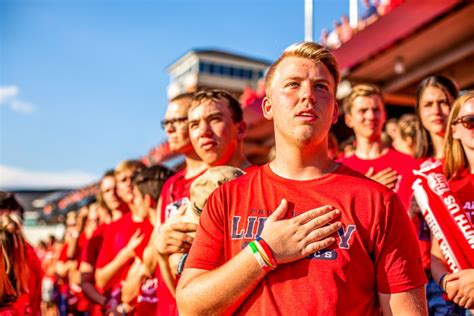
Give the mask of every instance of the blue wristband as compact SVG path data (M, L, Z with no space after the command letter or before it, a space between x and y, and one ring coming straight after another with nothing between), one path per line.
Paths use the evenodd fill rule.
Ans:
M182 273L183 272L185 263L188 256L188 253L186 253L180 258L177 269L177 273L180 277Z
M447 277L448 273L447 272L443 274L442 274L440 278L439 277L439 281L438 284L443 293L445 293L445 289L443 287L443 281L446 275Z

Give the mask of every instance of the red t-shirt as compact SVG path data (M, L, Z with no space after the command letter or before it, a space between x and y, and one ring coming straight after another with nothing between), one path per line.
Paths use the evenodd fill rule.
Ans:
M267 164L255 171L222 185L211 195L200 218L200 224L185 267L211 270L222 265L240 252L242 248L260 234L266 219L280 203L283 197L289 201L288 216L292 217L314 208L329 204L342 211L341 220L343 227L338 232L338 241L332 248L320 251L300 260L279 266L276 270L268 273L237 310L237 314L269 315L273 314L294 315L303 313L349 315L380 315L377 293L393 293L405 291L422 286L426 282L414 229L409 218L396 194L379 184L342 165L332 173L317 179L305 181L289 180L274 174Z
M341 159L340 162L353 169L363 174L364 174L368 171L370 167L374 167L374 173L379 172L389 167L397 171L399 177L395 186L394 190L399 196L404 206L408 211L413 193L411 186L415 178L415 177L412 171L419 168L419 164L417 160L408 155L399 152L393 149L389 148L386 154L376 159L365 160L360 158L355 155Z
M135 222L133 221L131 212L129 212L121 217L121 218L107 227L104 232L104 237L101 250L96 265L97 268L101 268L111 262L115 257L127 244L134 233L139 229L144 236L143 240L135 250L137 256L142 259L144 250L148 243L153 230L153 226L148 219L145 219L141 222ZM104 289L107 291L115 289L119 287L121 282L125 279L129 269L133 262L132 258L128 263L122 266L122 267L107 284Z
M157 310L158 300L158 292L157 294L158 286L158 277L149 278L141 285L139 294L137 298L137 303L136 307L134 311L134 315L155 315Z
M460 203L467 215L472 225L474 225L474 175L466 171L458 178L455 178L449 181L449 186L453 193Z
M162 190L160 194L161 204L160 219L163 224L169 217L177 212L181 205L185 205L189 203L190 187L194 180L201 175L204 171L193 177L188 179L185 178L186 169L183 169L168 179L163 186Z
M95 268L99 255L101 251L104 237L104 233L109 224L101 223L96 229L89 240L87 242L82 250L81 261L85 262L89 264Z
M83 312L88 311L90 307L90 303L84 295L81 286L78 284L71 284L66 276L63 280L64 282L61 286L62 293L68 293L68 303L71 309ZM85 234L82 231L79 236L78 242L74 256L72 260L76 260L78 263L77 267L78 269L82 258L82 254L88 243L88 240ZM67 258L67 252L69 244L65 243L62 249L58 260L62 262L66 262L70 259Z

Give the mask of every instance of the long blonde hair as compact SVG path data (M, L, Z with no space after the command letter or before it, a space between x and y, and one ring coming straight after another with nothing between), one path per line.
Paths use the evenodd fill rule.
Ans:
M0 301L3 303L15 302L22 294L28 293L28 284L29 270L27 265L26 250L26 245L21 230L21 221L17 215L13 213L2 213L0 216Z
M445 136L444 147L444 171L446 176L448 180L455 177L459 176L462 171L467 167L467 159L463 148L460 140L453 138L453 134L452 127L453 123L458 117L461 108L469 99L474 98L474 91L470 91L457 98L453 105L449 116L447 128Z

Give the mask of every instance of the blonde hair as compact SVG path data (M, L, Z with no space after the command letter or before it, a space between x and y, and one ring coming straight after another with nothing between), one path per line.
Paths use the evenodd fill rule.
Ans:
M145 164L142 162L138 160L125 160L123 161L122 161L116 166L115 171L115 175L116 175L125 171L131 170L134 171L142 170L142 169L146 168Z
M463 95L457 98L452 106L448 121L447 126L444 143L444 172L448 180L459 176L462 171L467 167L467 159L463 148L460 140L453 138L453 133L452 128L453 122L457 119L462 106L470 99L474 98L474 91L468 91Z
M349 114L352 108L354 100L358 97L365 96L370 96L375 95L380 97L383 103L383 96L380 90L377 86L371 84L367 84L363 83L365 84L359 84L354 86L351 91L349 95L345 98L343 105L343 107L344 113Z
M334 80L335 89L336 91L340 78L337 61L331 51L325 47L313 42L301 42L292 45L285 49L284 51L277 61L270 66L265 78L265 86L266 94L270 96L270 90L274 77L276 71L283 60L289 57L299 57L311 60L315 62L320 62L325 65L331 74Z
M448 126L446 130L446 134L444 137L444 172L448 180L456 177L460 174L463 169L467 167L467 163L466 154L459 139L453 139L453 132L452 128L453 122L457 119L462 106L470 99L474 98L474 91L469 91L463 95L456 99L456 100L451 108L451 112L449 113Z
M27 265L26 252L26 246L24 238L21 232L21 220L17 214L13 213L4 213L0 215L0 301L6 303L15 301L23 294L28 293L28 284L29 270Z

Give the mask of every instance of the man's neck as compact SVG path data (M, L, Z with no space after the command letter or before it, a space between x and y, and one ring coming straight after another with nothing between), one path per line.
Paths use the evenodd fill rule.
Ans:
M315 147L307 146L302 147L298 146L293 146L286 144L279 145L277 141L276 146L276 158L270 163L270 167L274 173L284 178L295 180L310 180L319 178L335 170L339 165L339 164L330 159L327 154L327 147L323 144Z
M122 211L117 209L118 210L112 210L112 217L111 221L114 222L121 218L123 214Z
M207 167L205 163L196 155L198 154L193 154L195 155L185 155L185 165L186 163L185 177L186 179L190 179L196 176L204 171Z
M379 158L388 152L388 148L383 142L380 138L375 139L371 139L363 137L356 137L356 147L355 154L358 158L367 160L371 160Z
M126 203L122 203L117 209L112 210L112 222L113 222L121 218L123 215L124 214L130 211L130 210L127 204Z
M408 155L413 156L414 154L415 149L406 143L402 142L400 142L397 146L397 147L394 146L395 149L400 152Z
M234 153L228 161L223 164L224 165L230 166L242 169L242 170L247 168L251 166L252 165L247 159L243 152L243 144L239 143Z
M131 216L133 222L138 223L145 221L148 217L148 211L146 210L138 209L133 205L129 205Z

